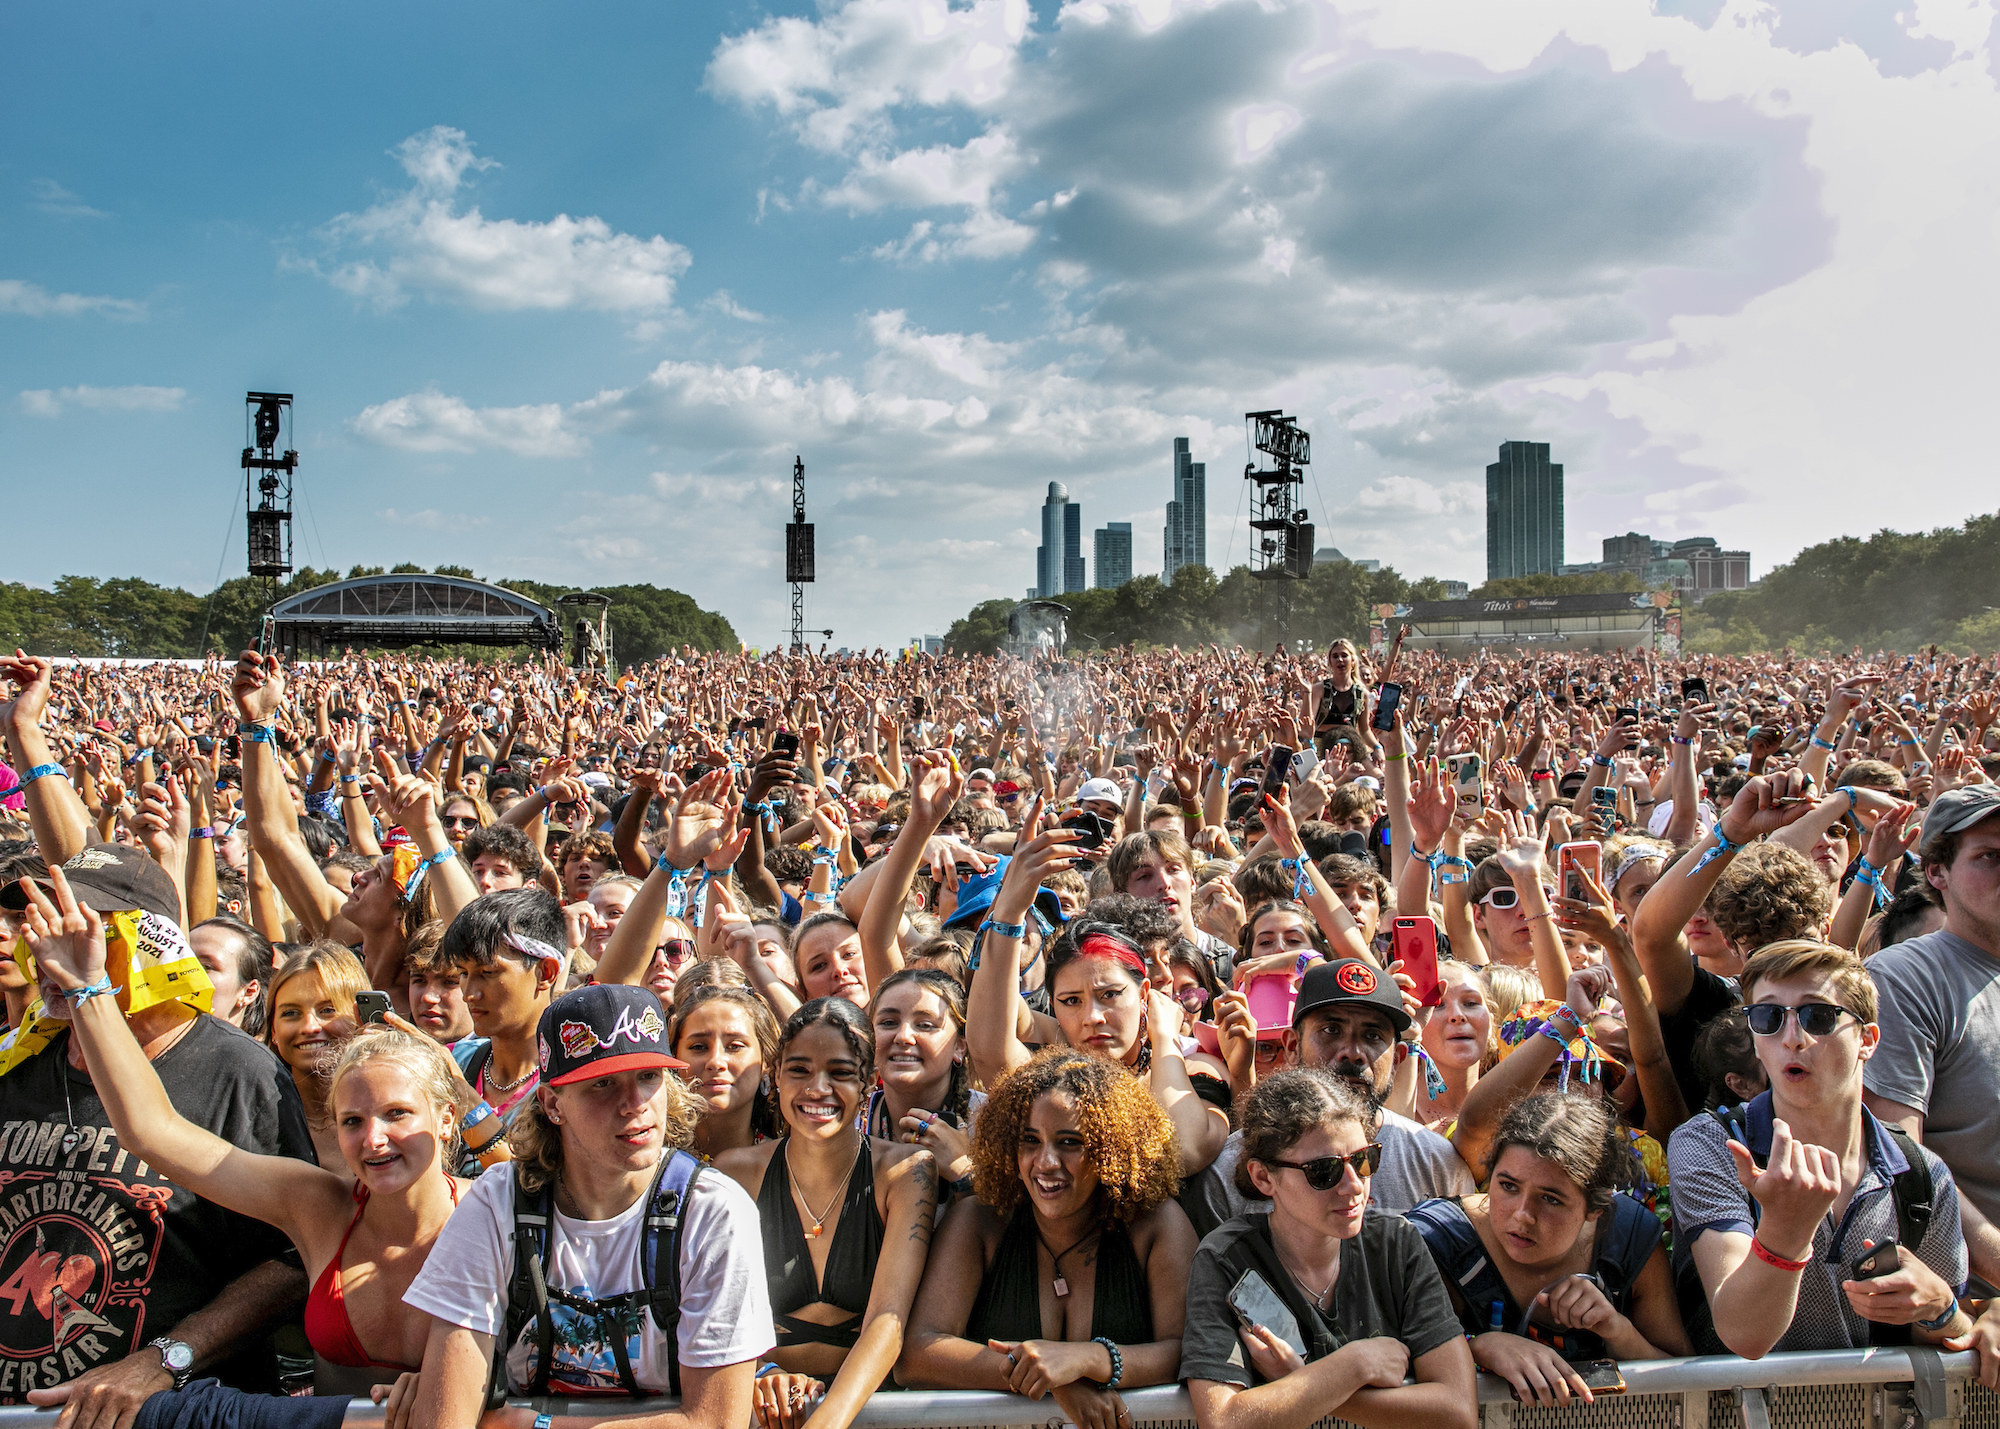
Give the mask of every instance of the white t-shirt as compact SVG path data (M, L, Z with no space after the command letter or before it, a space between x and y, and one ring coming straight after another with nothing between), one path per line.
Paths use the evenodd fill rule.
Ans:
M737 1183L712 1169L703 1171L684 1212L681 1249L681 1313L677 1335L680 1364L688 1368L713 1368L753 1359L775 1344L756 1205ZM496 1336L504 1327L513 1275L513 1167L504 1162L489 1169L460 1203L403 1300L449 1324ZM590 1222L555 1213L549 1239L548 1284L580 1296L602 1300L644 1286L641 1258L647 1197L641 1197L631 1208L610 1220ZM556 1346L548 1384L553 1395L623 1394L613 1347L600 1338L597 1319L552 1302ZM664 1340L648 1314L626 1348L640 1388L656 1394L670 1392ZM535 1329L532 1319L506 1353L510 1390L519 1394L529 1388Z

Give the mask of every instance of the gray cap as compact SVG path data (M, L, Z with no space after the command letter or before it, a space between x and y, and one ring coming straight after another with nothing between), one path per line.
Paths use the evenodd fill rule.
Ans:
M1961 831L1989 817L2000 815L2000 786L1983 783L1951 790L1937 797L1931 804L1922 823L1921 845L1929 845L1936 837Z

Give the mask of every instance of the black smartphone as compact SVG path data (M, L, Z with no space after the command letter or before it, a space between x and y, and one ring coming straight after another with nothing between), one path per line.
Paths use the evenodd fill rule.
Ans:
M1244 1271L1228 1294L1229 1304L1243 1326L1260 1325L1292 1348L1303 1361L1308 1351L1296 1318L1265 1279L1253 1268Z
M1636 707L1626 706L1620 706L1615 711L1616 717L1622 720L1629 719L1636 723L1639 719L1639 712Z
M771 750L773 754L795 759L799 751L800 739L797 733L790 731L780 731L772 739Z
M1900 1267L1899 1244L1891 1238L1872 1248L1855 1263L1851 1277L1857 1281L1884 1277Z
M362 1024L383 1022L391 1009L391 1001L388 993L374 990L364 990L355 993L355 1011L357 1020Z
M1370 721L1370 727L1376 731L1389 732L1395 729L1395 720L1404 688L1396 683L1385 683L1380 687L1376 707Z
M920 696L912 696L910 700L910 712L913 719L921 721L927 718L927 705L925 699Z
M1709 693L1705 679L1698 677L1681 680L1680 687L1683 700L1688 705L1704 704L1709 702Z
M1262 789L1264 793L1275 797L1285 786L1296 752L1288 746L1275 745L1270 748Z
M1113 824L1101 815L1088 810L1081 810L1064 817L1059 827L1076 831L1078 837L1070 844L1073 848L1093 851L1101 848L1111 835Z

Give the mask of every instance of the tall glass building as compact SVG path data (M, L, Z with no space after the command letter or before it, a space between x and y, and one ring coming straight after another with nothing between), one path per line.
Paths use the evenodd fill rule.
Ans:
M1047 598L1087 588L1086 563L1081 550L1081 508L1069 500L1066 488L1060 482L1050 482L1041 517L1042 542L1037 551L1036 597Z
M1112 522L1094 532L1094 556L1097 588L1108 589L1116 588L1128 582L1132 574L1132 527L1130 523Z
M1487 467L1487 579L1491 581L1537 574L1555 574L1564 562L1564 467L1549 461L1549 444L1510 440L1499 447L1499 460Z
M1173 495L1168 504L1164 540L1163 579L1170 583L1175 572L1184 564L1206 565L1205 464L1191 461L1189 438L1175 438L1173 452Z

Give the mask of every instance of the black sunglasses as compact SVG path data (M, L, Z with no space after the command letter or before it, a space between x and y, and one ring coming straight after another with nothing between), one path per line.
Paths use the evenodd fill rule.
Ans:
M1347 1169L1351 1168L1358 1177L1366 1179L1373 1176L1379 1168L1382 1152L1381 1143L1371 1143L1348 1155L1316 1158L1303 1163L1280 1160L1268 1161L1268 1166L1301 1171L1311 1189L1322 1192L1332 1190L1341 1183Z
M1825 1037L1834 1031L1844 1016L1854 1016L1857 1022L1864 1020L1845 1007L1828 1003L1810 1003L1793 1008L1775 1004L1755 1004L1746 1008L1746 1020L1753 1033L1760 1036L1772 1036L1781 1033L1788 1013L1796 1014L1801 1030L1812 1037Z

